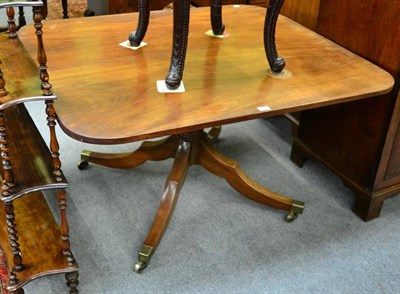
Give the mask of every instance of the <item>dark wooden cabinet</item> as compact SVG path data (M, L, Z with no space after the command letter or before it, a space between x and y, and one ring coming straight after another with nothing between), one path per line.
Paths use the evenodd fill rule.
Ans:
M378 217L384 200L399 193L400 187L400 100L399 92L400 74L400 18L397 14L400 10L400 0L352 0L313 0L318 9L302 15L295 12L296 5L300 9L308 4L300 0L288 0L288 9L283 8L281 12L316 31L320 34L382 67L394 76L396 84L391 93L381 96L349 103L302 112L300 116L299 125L295 127L291 159L300 166L309 155L321 161L337 173L356 194L353 211L365 221L371 220Z

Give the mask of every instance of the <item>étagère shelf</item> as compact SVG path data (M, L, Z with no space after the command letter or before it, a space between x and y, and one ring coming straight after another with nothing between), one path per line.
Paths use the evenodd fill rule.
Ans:
M0 9L5 8L8 18L8 32L0 34L0 126L1 172L2 184L1 188L0 231L0 242L7 258L8 266L8 275L7 290L13 294L24 294L23 285L39 277L52 274L65 273L70 293L78 293L78 266L70 249L68 224L66 214L66 189L68 184L62 172L59 156L59 148L55 132L56 116L53 104L57 97L52 91L46 64L47 60L42 39L42 19L41 10L43 1L0 1ZM19 40L14 18L14 7L32 7L33 11L34 28L37 38L39 68ZM31 101L45 101L47 118L50 133L49 145L46 144L35 125L24 104ZM54 191L57 196L60 213L60 226L56 222L43 194L44 189Z

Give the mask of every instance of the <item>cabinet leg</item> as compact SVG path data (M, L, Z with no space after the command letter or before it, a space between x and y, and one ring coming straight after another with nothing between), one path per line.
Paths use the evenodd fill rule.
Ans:
M308 157L305 152L298 147L295 142L292 145L291 153L290 158L293 163L294 163L299 167L303 167L304 164Z
M365 197L365 195L362 195L356 194L355 201L353 208L353 212L358 215L361 219L365 221L369 221L379 217L385 198L383 197L376 197L372 198L369 196L370 197Z
M78 290L77 287L79 283L78 277L79 279L79 275L78 271L74 271L76 272L66 273L65 277L66 277L68 287L70 287L70 294L78 294Z

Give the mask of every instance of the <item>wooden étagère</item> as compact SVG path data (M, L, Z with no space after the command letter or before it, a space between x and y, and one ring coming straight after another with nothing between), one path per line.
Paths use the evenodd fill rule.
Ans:
M12 294L24 294L23 285L41 276L65 272L70 293L78 293L78 267L70 248L68 224L66 214L66 189L68 185L61 169L61 162L59 158L59 148L55 132L56 118L53 102L58 97L54 95L47 70L47 59L43 44L42 19L41 11L42 1L0 1L0 8L6 8L9 19L8 33L0 34L0 144L2 164L1 169L2 187L1 185L0 240L8 261L8 277L7 290ZM39 68L34 62L18 38L14 18L14 7L33 7L33 16L37 47L36 49ZM50 136L48 146L44 141L24 105L31 101L44 101ZM55 220L42 193L45 190L54 191L60 212L60 226Z

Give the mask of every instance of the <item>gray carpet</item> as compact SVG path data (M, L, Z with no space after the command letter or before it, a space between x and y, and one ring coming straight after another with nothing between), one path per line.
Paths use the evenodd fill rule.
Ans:
M142 274L133 273L133 268L137 255L158 207L165 179L172 164L171 160L156 163L150 162L132 170L119 170L90 165L89 170L79 171L76 166L81 149L127 151L137 147L138 143L118 146L93 146L78 142L58 131L63 169L70 184L68 212L72 249L80 266L80 293L378 293L399 293L400 279L400 196L386 201L379 219L365 223L351 212L353 197L351 191L342 184L341 180L319 163L310 159L301 170L289 160L291 143L290 124L283 116L266 120L257 120L224 126L217 148L226 155L238 161L249 176L273 190L306 202L305 212L294 222L289 224L284 221L285 212L262 206L240 195L223 180L208 173L200 167L191 167L170 225L160 245L147 268ZM25 287L26 294L69 293L63 275L36 279ZM43 133L47 137L43 103L33 103L28 106ZM50 193L48 199L57 214L55 197Z

